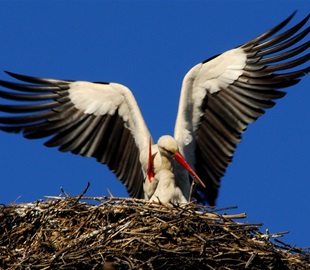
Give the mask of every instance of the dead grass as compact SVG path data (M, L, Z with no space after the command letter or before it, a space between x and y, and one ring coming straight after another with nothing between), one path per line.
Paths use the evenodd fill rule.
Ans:
M98 198L80 197L53 197L33 203L8 205L0 207L0 265L5 269L161 269L308 269L310 261L310 255L309 251L290 246L272 238L278 236L265 234L259 231L260 224L249 224L236 221L245 217L244 213L236 215L219 214L220 211L193 203L183 206L168 207L135 199L102 197Z

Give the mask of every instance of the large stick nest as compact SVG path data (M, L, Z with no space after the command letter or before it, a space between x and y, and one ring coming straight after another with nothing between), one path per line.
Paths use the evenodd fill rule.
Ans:
M309 269L310 255L309 250L303 250L287 245L276 239L270 240L276 236L260 232L258 228L261 224L248 224L235 221L245 217L245 214L230 215L217 213L224 212L192 203L182 206L169 207L140 200L102 197L98 198L81 197L50 197L46 200L24 204L13 204L0 207L0 265L5 269L184 269ZM92 205L87 201L93 200Z

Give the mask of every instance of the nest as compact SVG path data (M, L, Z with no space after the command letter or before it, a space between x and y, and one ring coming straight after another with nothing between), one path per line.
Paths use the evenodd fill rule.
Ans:
M170 207L135 199L107 197L50 197L34 203L8 205L0 207L0 268L9 269L125 269L305 269L309 267L310 257L309 250L303 250L283 243L274 238L283 234L273 235L260 232L258 228L262 224L248 224L235 221L246 217L244 213L231 215L218 213L229 209L216 210L212 208L198 205L194 202L186 205Z

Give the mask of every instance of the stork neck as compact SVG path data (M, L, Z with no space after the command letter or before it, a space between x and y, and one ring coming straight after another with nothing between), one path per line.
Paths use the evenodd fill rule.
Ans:
M173 166L172 162L173 162L172 158L164 156L165 155L161 155L161 164L160 169L163 170L168 170L172 172L173 172Z

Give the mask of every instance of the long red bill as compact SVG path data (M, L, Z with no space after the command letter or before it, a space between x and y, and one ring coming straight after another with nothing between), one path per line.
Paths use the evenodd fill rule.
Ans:
M186 161L183 156L182 156L180 152L177 152L174 156L175 160L182 166L197 180L204 188L206 187L202 180L199 177L190 166Z
M154 163L151 149L152 145L152 139L150 136L149 147L149 155L148 159L147 176L150 183L151 183L153 178L154 178L155 174L154 169Z

